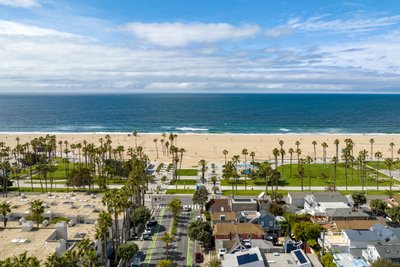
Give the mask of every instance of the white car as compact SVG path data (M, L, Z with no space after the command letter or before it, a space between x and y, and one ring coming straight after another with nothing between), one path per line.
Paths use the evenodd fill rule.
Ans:
M227 253L227 249L225 248L221 248L218 250L218 254L220 258L224 256L223 255Z

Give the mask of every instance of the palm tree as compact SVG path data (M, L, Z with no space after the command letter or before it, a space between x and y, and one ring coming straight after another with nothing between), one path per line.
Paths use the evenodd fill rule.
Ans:
M298 167L298 176L300 177L301 181L301 190L303 193L304 189L304 176L305 172L304 167L303 165L304 161L302 158L299 162Z
M299 148L297 148L296 151L297 157L297 161L299 165L300 163L300 156L302 153L301 149Z
M37 227L39 227L40 220L43 216L44 210L45 210L43 206L43 201L39 200L34 200L34 201L30 203L30 205L29 210L31 215L35 220L37 224Z
M280 150L278 148L274 148L276 149L273 149L273 153L275 161L275 173L274 178L277 179L278 167L278 157L280 154ZM271 184L271 191L275 190L274 189L273 184ZM278 181L276 179L275 183L276 181L276 190L278 186Z
M289 151L290 157L290 178L292 178L292 159L294 151L294 150L293 148L289 148L288 153Z
M249 154L252 159L252 164L253 168L252 168L254 172L255 159L255 155L256 155L254 151L251 151L253 152L249 152L251 153Z
M40 261L34 256L27 256L27 252L24 252L24 253L14 256L10 259L10 265L3 265L6 266L27 267L39 267L40 265Z
M234 165L232 161L228 161L223 167L222 176L222 178L228 181L229 182L233 177L234 181L230 184L232 184L232 193L234 197L234 185L237 174L237 172Z
M224 154L225 159L225 163L226 165L227 161L228 150L224 149L222 153Z
M376 180L377 190L379 190L379 166L380 160L382 157L382 153L378 151L375 154L375 158L377 159L376 172Z
M245 169L245 190L247 190L247 160L248 150L244 148L242 151L242 155L244 155Z
M203 184L205 183L205 179L206 165L206 161L203 159L202 158L199 162L200 169L201 173L201 180Z
M238 164L240 161L240 156L238 155L234 155L232 158L232 160L234 164L236 172L236 175L234 176L235 182L235 189L237 193L237 180L239 177L238 172L237 174L238 168Z
M392 142L389 144L391 152L391 156L392 162L393 160L394 156L393 158L394 148L395 144Z
M180 157L179 168L181 171L182 167L183 157L183 153L187 152L186 151L184 148L180 148L178 151L180 153ZM180 176L181 176L179 173L179 179L180 181Z
M393 164L394 164L393 159L389 158L386 158L385 161L385 163L389 170L390 182L390 192L392 192L392 182L393 176L392 178L391 168Z
M315 141L312 141L312 143L314 150L314 163L316 163L316 149L317 141L313 140Z
M334 142L334 143L336 147L336 159L338 162L339 158L339 143L340 143L339 139L335 139Z
M6 228L8 219L7 218L7 214L11 212L11 205L5 201L4 200L1 204L0 202L0 214L2 215L3 219L4 228Z
M158 147L157 142L158 144L158 138L156 138L152 141L155 143L156 147L156 158L159 158L158 153Z
M279 144L281 149L283 149L284 140L283 142L283 140L279 140Z
M348 183L348 163L350 159L351 155L350 154L350 150L349 146L345 146L347 147L343 150L342 154L342 158L345 162L345 183L346 189L347 191Z
M312 157L308 156L306 157L306 161L308 165L308 172L309 186L309 190L311 190L311 162L313 161Z
M164 139L160 139L162 151L163 155L165 155L164 143Z
M296 149L299 149L300 143L300 141L296 141L295 144L296 145Z
M323 148L323 156L324 164L326 164L326 149L328 146L329 145L325 142L324 141L321 145Z
M374 156L373 151L373 146L375 142L375 141L372 137L369 141L370 143L370 151L371 155L370 153L371 157L371 159L372 161Z
M169 256L169 244L175 240L174 236L165 232L163 236L160 238L162 242L164 242L165 247L166 251L166 257L168 260Z
M135 130L134 129L133 133L132 133L135 138L135 148L137 148L137 140L138 132Z
M284 156L286 153L284 149L282 148L280 149L281 161L282 175L284 175Z
M105 267L106 254L107 246L106 248L107 239L107 235L109 231L109 228L112 227L112 221L110 213L109 213L105 211L101 211L98 218L97 222L96 233L95 235L96 239L100 240L102 245L102 263Z
M336 182L337 168L337 164L338 160L336 156L335 155L332 159L333 164L334 162L334 167L333 182L333 190L336 191Z

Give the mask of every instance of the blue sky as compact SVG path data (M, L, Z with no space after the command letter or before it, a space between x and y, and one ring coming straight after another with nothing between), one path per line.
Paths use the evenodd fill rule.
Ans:
M7 93L41 92L46 93L74 93L197 92L250 92L265 93L274 92L371 93L400 93L400 5L398 1L320 1L214 0L144 0L70 0L0 0L0 92Z

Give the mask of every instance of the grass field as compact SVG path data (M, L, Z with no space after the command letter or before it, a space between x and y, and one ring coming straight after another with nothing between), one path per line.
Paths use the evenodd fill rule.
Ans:
M166 194L188 194L193 195L195 191L194 189L168 189L166 192Z
M175 182L173 181L170 182L170 185L195 185L197 184L196 180L192 180L193 179L189 180L179 180Z
M388 170L388 168L386 164L384 163L384 159L381 159L379 163L379 170ZM376 169L377 167L377 161L369 161L371 162L367 162L367 165L371 167ZM392 171L398 169L400 169L400 162L396 162L395 160L395 165L394 163L391 167Z
M198 170L196 169L178 169L177 172L178 176L197 176L198 172Z

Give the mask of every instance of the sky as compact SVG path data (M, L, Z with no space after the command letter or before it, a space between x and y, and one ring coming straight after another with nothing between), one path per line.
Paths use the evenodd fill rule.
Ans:
M165 92L196 93L368 93L400 93L400 1L394 1L289 0L111 0L0 0L0 93L161 93Z

